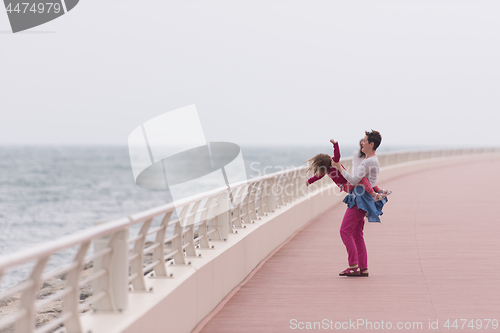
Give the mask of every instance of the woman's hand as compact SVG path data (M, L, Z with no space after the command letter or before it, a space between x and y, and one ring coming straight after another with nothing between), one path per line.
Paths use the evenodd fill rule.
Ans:
M332 159L331 166L333 167L340 171L342 171L342 167L340 163L338 162L334 162Z
M309 184L309 180L306 180L306 186L307 186L311 185Z
M330 141L332 144L336 144L338 142L333 139L330 140Z

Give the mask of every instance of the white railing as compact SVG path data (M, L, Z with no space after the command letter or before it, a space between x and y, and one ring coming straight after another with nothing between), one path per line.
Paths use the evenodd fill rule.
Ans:
M260 177L188 198L174 204L168 204L97 226L91 229L15 253L0 257L0 278L7 269L15 268L27 263L35 263L28 279L0 294L1 303L15 295L19 297L17 311L0 317L0 328L22 333L65 332L82 332L80 314L87 310L120 312L128 307L128 292L151 291L146 277L176 278L169 272L168 265L190 265L189 257L197 257L197 249L214 249L217 242L224 242L237 230L284 205L317 190L322 186L335 186L327 177L308 187L304 186L307 179L304 166ZM431 150L387 153L378 155L380 167L430 158L477 153L492 153L500 150L492 148L485 149ZM50 273L44 273L45 266L52 255L75 246L79 249L69 265ZM61 316L35 327L36 312L57 301L62 302ZM42 299L38 296L43 282L66 273L64 288ZM93 283L93 295L80 302L81 288ZM93 273L81 278L82 269L89 263L93 263ZM133 225L140 229L134 237L128 236ZM342 160L344 167L350 168L351 159ZM144 261L145 256L152 253L151 262ZM167 228L173 228L173 234L167 237ZM94 247L93 253L88 255L91 242ZM154 238L152 242L145 241Z

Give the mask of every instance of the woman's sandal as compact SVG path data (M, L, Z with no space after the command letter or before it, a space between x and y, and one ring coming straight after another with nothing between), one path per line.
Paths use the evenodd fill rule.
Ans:
M358 267L354 267L352 268L350 267L339 273L339 276L360 276L360 271Z
M369 276L368 269L369 268L361 268L359 269L360 271L360 276L367 277Z

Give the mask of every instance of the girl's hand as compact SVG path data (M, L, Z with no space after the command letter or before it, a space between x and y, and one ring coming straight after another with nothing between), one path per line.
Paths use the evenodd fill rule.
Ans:
M306 186L309 186L310 185L308 180L306 180Z
M338 162L334 162L332 159L331 166L333 167L340 171L342 171L342 168L340 163Z
M336 144L338 142L333 139L330 140L330 141L332 144Z

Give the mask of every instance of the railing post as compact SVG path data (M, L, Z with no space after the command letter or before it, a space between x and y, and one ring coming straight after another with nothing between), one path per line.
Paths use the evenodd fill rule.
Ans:
M117 232L115 242L110 244L114 253L110 272L112 284L112 294L117 310L126 310L128 307L128 300L129 280L128 282L129 264L128 257L129 251L128 244L129 232L127 227L127 229Z
M258 219L256 212L256 204L257 194L258 182L254 182L251 187L251 191L249 193L250 197L249 195L248 210L249 218L254 221Z
M256 203L255 208L256 212L261 216L262 216L266 215L263 208L264 204L264 202L265 180L262 180L258 182L259 186L257 188L255 200ZM262 217L258 217L259 220Z
M287 172L288 182L288 187L287 202L292 202L294 199L294 182L293 171L289 171ZM324 178L326 178L325 176Z
M76 267L70 270L67 276L65 288L72 288L72 291L63 297L63 314L70 314L70 316L64 323L65 328L67 333L78 333L82 331L82 329L79 314L79 310L80 288L79 283L80 277L80 273L83 268L85 256L90 245L90 241L82 244L73 262L77 263Z
M229 197L227 195L227 191L222 193L218 194L214 204L212 204L209 210L208 217L208 224L212 229L216 229L218 231L211 234L212 240L227 240L229 231L228 230L230 227L232 230L232 226L229 207L231 205Z
M242 194L243 195L243 199L240 206L241 216L245 224L246 223L251 223L250 212L250 202L251 192L254 185L253 183L249 185L248 185L245 190Z
M207 220L203 220L203 221L199 226L198 231L198 235L200 236L204 236L199 241L199 247L205 249L211 249L207 232L208 226Z
M162 229L157 232L155 242L161 244L161 245L154 249L153 254L153 261L160 261L154 268L154 272L156 277L164 277L168 276L165 264L165 254L164 250L165 242L165 237L169 222L173 211L169 211L171 212L167 212L162 220L161 225Z
M190 205L184 207L181 213L182 218L183 222L183 227L189 229L184 232L184 240L185 252L186 256L196 256L196 251L194 243L194 225L198 209L201 203L201 200L199 200L193 204L190 210L189 209ZM188 212L187 214L183 213L184 211Z
M284 174L283 189L283 201L285 205L290 202L292 201L291 198L290 193L291 179L289 171ZM323 178L322 181L324 180Z
M265 215L267 215L266 213L270 212L269 203L269 196L270 180L268 179L266 179L261 182L262 189L261 187L261 194L262 210Z
M297 170L293 170L291 173L292 180L291 181L292 185L292 189L291 194L292 201L298 198L298 183L297 174Z
M231 223L233 228L244 228L244 227L241 222L242 222L241 208L242 194L244 190L245 186L241 186L237 188L233 188L231 191L232 203L231 201L232 207L231 205L230 211ZM203 218L200 219L203 220Z
M27 289L22 293L19 306L19 309L27 309L27 315L17 320L15 327L16 333L30 333L34 331L35 323L35 302L38 291L42 285L43 281L42 282L41 276L48 260L49 256L39 259L31 274L29 279L33 282L30 288Z
M220 194L218 200L217 217L217 224L220 235L223 240L225 239L227 240L229 236L229 229L232 225L230 215L230 210L228 209L230 205L229 198L226 192Z
M299 169L295 169L294 172L294 177L295 189L294 194L295 192L294 199L298 199L300 197L300 193L301 181L300 183L301 178Z
M147 233L151 225L153 218L151 218L145 221L144 221L139 232L140 238L136 240L134 246L131 257L130 261L132 278L131 282L134 289L134 291L147 291L146 283L144 277L143 267L144 263L144 251L143 253Z
M284 176L285 175L281 174L279 176L278 174L276 181L275 180L276 205L278 208L281 204L282 207L285 203L284 200L284 184Z
M175 224L174 231L174 235L178 235L172 240L172 251L178 251L174 254L173 259L176 265L179 264L185 264L185 258L183 254L183 229L179 221L178 220Z
M184 238L185 254L186 257L196 257L196 250L194 244L194 227L191 223L190 225L184 226L185 231L184 234Z
M128 228L117 232L113 235L94 240L94 253L101 251L111 246L111 253L107 254L100 258L94 259L93 269L95 274L102 269L107 269L107 274L94 281L93 290L93 295L97 295L104 290L108 295L103 299L91 305L93 309L103 311L124 310L128 308L129 265L128 235Z
M274 212L276 209L276 204L277 200L276 195L276 177L272 177L274 178L270 178L269 181L270 183L268 187L269 191L268 200L268 205L271 212Z
M306 181L305 174L305 170L302 168L297 171L298 175L298 198L304 196L307 191L303 188L306 187L305 182Z

